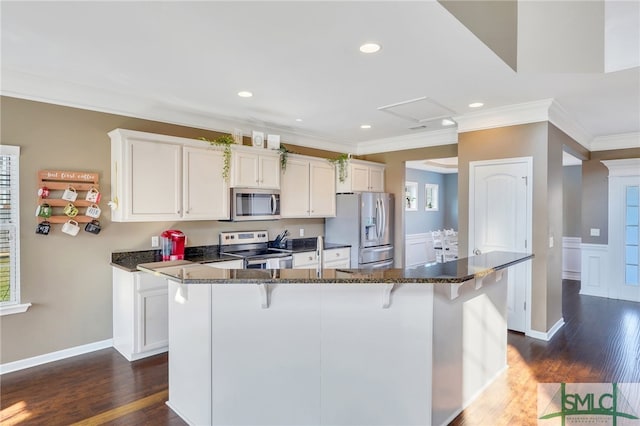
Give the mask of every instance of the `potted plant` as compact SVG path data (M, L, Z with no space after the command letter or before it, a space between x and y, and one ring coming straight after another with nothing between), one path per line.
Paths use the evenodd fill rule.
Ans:
M212 145L222 147L224 148L223 153L224 157L222 177L228 181L229 177L231 157L231 145L234 144L234 138L230 135L223 135L213 139L208 139L204 137L198 138L203 141L207 142Z

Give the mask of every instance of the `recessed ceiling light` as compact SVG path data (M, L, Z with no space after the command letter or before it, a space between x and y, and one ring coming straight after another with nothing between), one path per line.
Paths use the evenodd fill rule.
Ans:
M300 118L296 118L295 121L297 122L301 122L304 120Z
M374 43L364 43L366 44L361 45L359 49L362 53L374 53L378 52L381 48L380 44Z
M238 91L238 96L246 98L252 97L253 95L253 93L249 91L240 91L239 93Z
M363 124L359 127L362 129L370 129L371 127L371 125L367 124Z
M442 119L441 123L443 127L444 126L450 126L455 124L455 122L453 120L444 118L446 119Z
M475 103L470 103L468 106L471 108L478 108L483 106L484 104L481 102L473 102Z

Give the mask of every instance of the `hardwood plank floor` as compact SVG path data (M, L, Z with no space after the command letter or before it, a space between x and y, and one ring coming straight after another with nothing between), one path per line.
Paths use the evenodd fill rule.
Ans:
M578 295L579 282L565 280L563 294L563 314L566 324L549 343L529 338L517 333L509 333L508 361L510 368L493 383L477 400L453 421L451 425L536 425L537 384L544 382L640 382L640 304ZM65 425L77 423L88 425L106 424L115 425L185 425L183 421L165 405L168 375L166 354L130 363L112 348L0 376L0 425Z

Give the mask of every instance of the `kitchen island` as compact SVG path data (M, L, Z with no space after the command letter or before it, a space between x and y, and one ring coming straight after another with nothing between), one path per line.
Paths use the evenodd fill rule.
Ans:
M433 266L379 271L353 270L223 270L183 261L142 264L137 268L169 279L169 406L191 425L267 424L272 425L439 425L448 423L506 368L506 312L508 267L531 258L530 254L494 252Z

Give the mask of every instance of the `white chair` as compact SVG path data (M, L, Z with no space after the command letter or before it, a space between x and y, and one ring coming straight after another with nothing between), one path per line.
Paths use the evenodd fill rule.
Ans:
M444 236L442 247L443 259L444 263L445 262L458 259L458 238L457 234L455 235Z
M433 247L435 251L436 261L437 263L441 263L444 261L443 252L443 232L439 230L437 231L433 231L431 232L433 243Z

